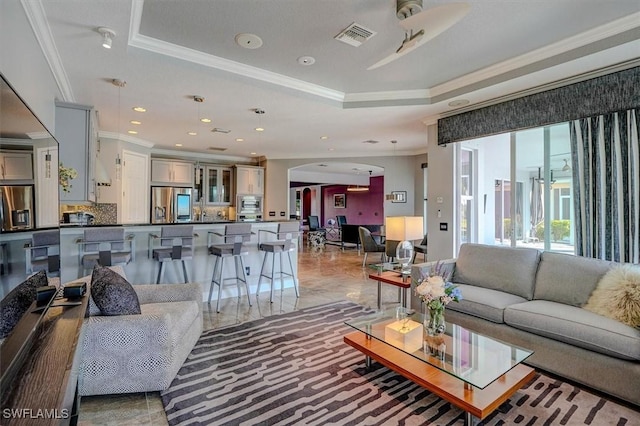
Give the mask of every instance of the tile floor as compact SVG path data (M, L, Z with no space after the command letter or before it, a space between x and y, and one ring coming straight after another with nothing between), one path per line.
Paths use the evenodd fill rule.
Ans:
M349 300L373 308L377 306L377 283L367 278L368 272L366 268L362 268L362 256L354 249L348 249L343 252L338 246L327 245L324 250L310 250L305 246L300 247L298 268L299 274L300 298L296 298L293 288L274 293L274 303L269 303L268 293L262 293L258 303L249 308L246 298L223 299L220 313L215 313L215 305L204 304L204 328L209 329L236 324L267 316L283 313L340 300ZM149 392L136 394L81 397L79 424L83 426L104 425L140 425L159 426L167 423L159 392ZM397 306L398 294L397 287L382 285L382 298L384 306ZM371 255L367 260L371 262L379 261L379 257Z

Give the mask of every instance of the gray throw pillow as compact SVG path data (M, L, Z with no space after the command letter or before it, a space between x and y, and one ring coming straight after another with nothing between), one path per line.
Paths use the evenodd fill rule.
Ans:
M1 316L0 327L0 340L8 336L32 303L36 300L37 288L43 286L48 286L47 273L43 270L31 276L12 290L4 297L0 303L0 312Z
M103 315L108 316L124 315L141 314L140 306L138 297L132 285L123 277L109 268L96 265L93 270L91 282L91 296Z

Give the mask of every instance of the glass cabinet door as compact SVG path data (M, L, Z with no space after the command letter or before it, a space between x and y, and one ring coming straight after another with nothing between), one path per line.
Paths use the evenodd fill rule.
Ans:
M232 190L232 172L230 168L218 167L207 167L206 190L206 203L211 204L231 204Z

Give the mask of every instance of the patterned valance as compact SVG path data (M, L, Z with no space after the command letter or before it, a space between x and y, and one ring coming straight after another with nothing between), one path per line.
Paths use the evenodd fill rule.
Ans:
M530 95L438 120L438 144L442 145L469 139L557 123L640 107L640 66L543 92Z

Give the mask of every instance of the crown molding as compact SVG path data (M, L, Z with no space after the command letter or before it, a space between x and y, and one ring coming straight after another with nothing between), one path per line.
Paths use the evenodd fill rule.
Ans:
M255 67L229 60L143 35L139 31L142 15L144 0L133 0L130 26L129 45L138 48L220 70L243 76L248 78L273 84L339 102L343 102L345 94L339 91Z
M99 131L98 136L104 138L118 140L130 143L146 148L153 148L155 145L155 143L142 139L122 134L115 132Z
M640 12L638 12L587 31L570 37L563 40L493 65L480 70L446 82L431 88L431 93L434 98L461 88L470 86L506 73L567 52L640 27Z
M41 0L21 0L21 3L33 31L51 71L64 101L69 102L74 102L75 100L72 89L55 43Z
M374 92L346 93L344 99L344 103L353 102L372 102L381 101L398 100L421 99L429 100L431 98L430 89L418 89L414 90L384 91Z
M177 158L203 162L214 161L221 161L225 163L250 163L255 162L255 157L236 156L220 154L205 153L197 151L162 149L154 149L150 151L152 156L165 156L168 158Z

